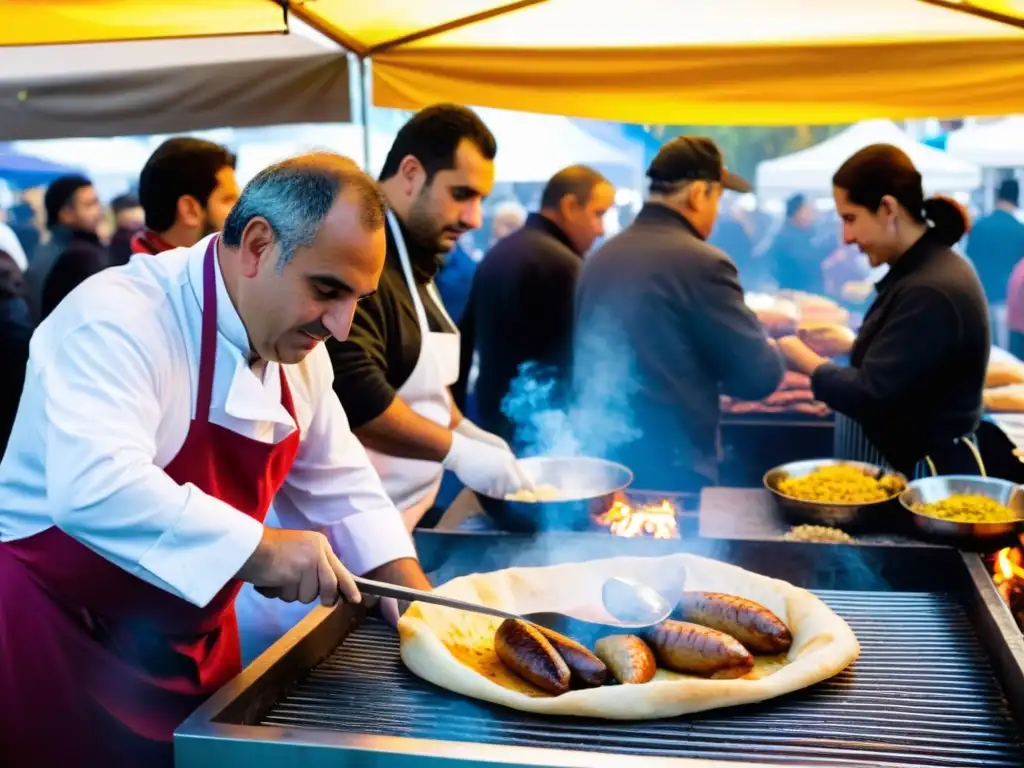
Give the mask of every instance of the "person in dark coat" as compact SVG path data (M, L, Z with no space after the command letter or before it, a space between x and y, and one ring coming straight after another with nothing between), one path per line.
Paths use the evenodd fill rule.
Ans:
M909 477L925 469L918 464L927 459L943 474L963 471L962 459L968 457L968 468L978 471L969 451L957 443L975 433L982 417L982 396L991 341L987 306L981 283L971 265L952 249L969 228L967 213L954 201L943 197L924 198L920 175L906 154L893 145L879 144L864 148L849 158L833 176L835 206L843 222L844 242L857 245L869 258L872 267L889 264L888 273L877 283L877 297L869 309L850 353L850 366L841 366L819 356L797 337L785 337L778 342L792 369L810 376L815 397L836 411L837 456L895 468Z
M719 425L721 392L752 401L773 393L783 376L783 363L752 311L746 306L736 267L724 252L705 242L715 222L723 189L749 192L748 182L725 170L720 150L709 138L680 136L664 145L647 170L651 195L632 224L598 249L583 267L577 294L573 358L575 430L581 452L621 461L634 471L634 487L654 490L692 492L717 482L720 454Z
M74 243L73 259L88 253L87 263L65 268L60 282L65 288L72 273L83 279L91 273L88 268L105 266L108 262L108 253L102 244L97 233L104 213L95 189L88 178L78 175L67 175L54 180L47 189L44 197L50 241L36 249L25 275L26 292L34 321L38 322L43 314L43 294L50 272ZM58 291L54 288L50 292L52 301L57 298Z
M460 379L452 390L458 402L464 402L475 351L479 357L479 370L475 388L478 424L517 447L528 448L526 435L516 436L516 421L503 412L502 403L519 373L553 388L544 406L557 407L561 404L560 392L569 375L573 322L573 298L584 255L604 232L603 218L614 203L615 189L598 171L579 165L561 170L551 178L543 191L540 210L530 215L522 227L496 242L477 268L461 327Z
M774 271L774 275L781 289L797 290L815 294L824 294L823 264L832 251L834 240L822 241L815 227L815 211L813 206L803 194L796 194L788 199L786 205L786 220L772 242L768 252L768 260Z
M1008 287L1014 268L1024 257L1024 224L1017 218L1020 192L1019 182L1013 178L1002 181L997 192L996 211L978 220L972 228L966 244L966 254L975 266L990 308L990 318L994 328L999 328L1003 321L1003 313L1008 303ZM1015 318L1015 322L1010 324L1010 331L1021 331L1019 319ZM1005 344L1006 340L997 332L997 341Z
M112 235L109 245L110 262L111 266L118 266L126 264L132 255L131 243L136 234L144 228L144 212L137 197L132 194L123 194L113 199L110 206L115 220L115 230Z
M0 249L0 358L3 362L3 374L0 378L0 457L3 456L17 412L24 383L29 351L29 343L33 330L28 305L25 299L22 272L11 256L6 252Z

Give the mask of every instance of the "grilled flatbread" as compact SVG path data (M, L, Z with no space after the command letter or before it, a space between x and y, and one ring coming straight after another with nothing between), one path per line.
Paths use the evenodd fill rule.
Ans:
M684 588L680 578L685 573L685 589L725 592L752 599L773 611L789 626L794 640L788 654L758 658L753 672L740 679L704 679L659 669L651 683L577 690L553 697L516 676L503 665L494 651L494 636L501 619L415 602L399 622L402 660L413 673L445 689L510 708L537 713L628 720L672 717L716 708L762 701L810 686L837 674L859 657L859 645L850 627L820 599L804 589L721 562L689 554L654 558L618 558L533 568L518 568L457 578L437 588L444 595L479 602L521 614L544 610L564 611L601 604L601 586L607 578L617 575L635 579L663 591Z

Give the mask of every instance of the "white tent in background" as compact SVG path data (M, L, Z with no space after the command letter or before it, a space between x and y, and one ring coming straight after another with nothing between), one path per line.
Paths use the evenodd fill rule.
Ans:
M906 152L922 175L926 193L954 193L971 191L980 186L982 177L980 168L973 163L953 157L942 151L923 144L913 139L890 120L871 120L854 125L822 143L786 156L760 163L756 170L756 187L759 198L780 198L799 192L814 195L832 195L831 177L843 162L860 149L871 144L880 143L892 144Z
M502 182L543 182L565 167L576 164L584 164L596 167L631 167L635 164L632 158L584 130L567 117L482 108L474 108L495 136L498 148L495 166L496 180Z
M994 122L969 125L950 134L947 140L946 150L949 154L985 167L1003 168L1024 167L1024 116L1018 115L1005 118Z

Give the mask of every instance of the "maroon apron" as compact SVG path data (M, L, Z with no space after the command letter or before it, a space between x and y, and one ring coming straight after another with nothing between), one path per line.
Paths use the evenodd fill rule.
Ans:
M239 638L233 603L242 583L233 579L202 609L123 570L54 526L27 538L0 544L0 764L6 768L67 765L171 767L173 731L201 702L241 670ZM298 429L276 445L247 438L209 421L217 336L214 237L205 253L202 329L196 413L181 449L164 471L178 484L190 483L261 523L291 467L299 445ZM292 398L281 368L282 405L295 420Z

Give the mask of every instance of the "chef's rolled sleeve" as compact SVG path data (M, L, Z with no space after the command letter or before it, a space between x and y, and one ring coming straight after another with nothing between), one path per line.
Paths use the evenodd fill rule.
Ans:
M781 355L769 342L763 328L752 311L745 304L744 295L735 266L726 258L703 259L687 268L703 270L700 279L692 284L699 285L699 296L692 297L688 305L693 307L690 324L702 356L708 363L720 382L724 393L745 400L760 400L776 390L786 370Z
M179 485L154 463L157 433L163 416L157 395L161 367L170 363L138 339L159 337L159 329L132 333L114 322L94 322L71 331L64 337L49 360L41 363L39 380L45 391L47 491L54 522L61 530L125 570L196 605L205 606L238 571L258 545L264 528L258 521L190 485Z
M290 473L275 501L275 507L283 524L289 527L317 529L327 536L339 558L351 572L360 575L396 559L416 558L415 548L400 513L390 500L362 445L352 433L344 410L332 391L329 380L323 386L324 392L305 435Z
M327 345L334 373L334 389L352 428L356 429L378 417L390 406L397 393L387 380L386 325L380 299L377 295L359 302L348 338L344 341L331 340Z
M932 377L942 376L945 362L962 334L961 322L953 304L942 292L927 286L919 286L908 290L904 300L896 304L881 333L874 339L858 367L842 367L829 362L819 366L811 377L813 396L835 410L861 423L869 422L887 413L899 410L900 406L918 396L924 384Z

